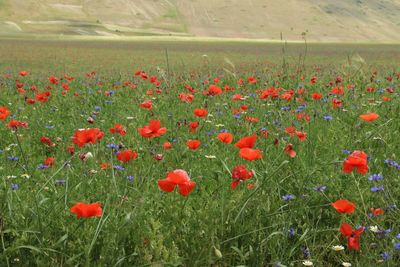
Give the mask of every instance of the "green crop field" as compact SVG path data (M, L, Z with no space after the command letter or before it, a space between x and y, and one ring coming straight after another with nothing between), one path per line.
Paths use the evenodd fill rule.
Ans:
M36 40L0 39L0 266L364 266L400 266L400 228L399 224L400 174L400 49L400 45L239 42L218 41L116 40L41 39ZM176 17L171 10L168 17Z

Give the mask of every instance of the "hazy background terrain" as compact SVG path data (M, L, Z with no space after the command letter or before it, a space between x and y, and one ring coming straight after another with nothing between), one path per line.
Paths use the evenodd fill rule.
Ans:
M303 32L306 32L307 40L329 42L400 42L400 0L326 0L322 1L318 0L215 0L211 1L195 0L0 0L0 36L28 36L41 35L124 36L159 35L212 37L253 38L279 40L281 31L285 40L301 40Z

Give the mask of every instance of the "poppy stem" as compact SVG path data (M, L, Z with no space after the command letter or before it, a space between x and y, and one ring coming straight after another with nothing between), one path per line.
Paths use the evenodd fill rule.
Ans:
M357 189L359 193L363 207L364 211L364 215L367 216L368 216L367 213L368 215L366 204L365 206L365 202L363 196L363 195L360 189L359 182L356 178L354 174L354 173L352 174L357 187Z
M119 195L118 189L115 176L115 172L113 163L113 159L114 153L113 155L113 150L111 150L111 155L110 159L112 168L111 167L112 177L112 181L115 188L115 190L117 194L118 197Z
M24 161L24 163L25 165L21 167L23 168L25 172L28 172L29 166L28 167L28 162L25 156L25 154L22 148L22 146L18 136L17 130L14 131L17 143L22 157Z

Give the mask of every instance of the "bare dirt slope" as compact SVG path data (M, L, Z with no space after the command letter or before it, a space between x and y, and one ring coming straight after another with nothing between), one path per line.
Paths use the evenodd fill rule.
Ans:
M284 39L293 40L301 40L301 33L306 32L307 39L311 41L382 42L400 42L400 0L237 0L51 0L0 0L0 35L9 35L42 34L127 36L136 35L169 35L215 37L229 37L279 39L282 31Z

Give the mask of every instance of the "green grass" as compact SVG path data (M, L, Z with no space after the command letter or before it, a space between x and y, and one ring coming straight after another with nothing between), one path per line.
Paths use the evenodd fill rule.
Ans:
M400 107L398 89L399 58L397 45L309 45L306 59L303 45L288 44L284 55L280 44L259 43L138 41L133 42L1 40L0 53L0 106L6 106L17 119L29 123L14 134L6 125L10 118L0 124L0 175L2 179L0 187L0 266L276 266L277 261L287 266L302 266L306 247L315 266L338 266L346 260L356 266L374 266L382 260L381 252L388 251L392 257L381 266L398 266L400 254L393 246L400 231L398 223L399 209L391 207L400 197L399 170L385 163L385 159L399 160ZM256 146L265 155L262 159L249 162L239 158L237 147L220 143L215 136L223 128L235 135L234 142L247 135L259 134ZM168 172L175 169L185 169L197 186L186 198L176 192L164 193L157 187L157 181L166 177ZM48 103L25 104L24 96L35 98L29 87L36 84L40 92L47 90L49 76L63 77L65 73L76 78L69 83L71 90L62 96L61 83L53 88ZM71 157L66 150L76 129L98 127L106 134L100 141L82 148L76 147L75 157ZM360 237L361 251L332 251L332 245L347 245L338 230L342 222L368 228ZM369 171L366 175L342 173L342 163L347 156L342 149L365 151L369 156ZM291 102L280 99L260 100L257 95L258 89L264 90L272 86L281 87L285 90L306 88L304 96L296 93ZM103 208L103 217L79 219L68 210L78 202L100 202ZM156 118L168 129L166 134L149 140L140 136L137 130ZM232 190L230 172L239 163L254 171L254 177ZM334 97L341 99L345 110L332 108L329 83L334 80L341 75L346 94ZM119 144L138 153L138 158L128 163L120 163L106 144ZM202 91L209 87L202 82L207 79L211 84L216 76L221 79L220 86L228 85L237 89L214 97L203 96ZM344 197L357 205L356 213L348 215L338 214L329 204ZM154 74L161 83L162 94L145 95L156 86L133 75L136 70L145 70L149 77ZM187 92L183 85L190 85L197 90L192 104L179 102L178 93ZM293 112L281 110L286 106L294 111L304 104L300 97L307 103L304 112L310 115L310 122L298 120ZM289 136L284 130L291 125L308 134L305 142ZM381 116L378 120L368 123L358 119L359 114L375 112ZM126 136L113 135L108 130L118 122L126 127ZM185 144L188 139L200 139L203 145L196 151L188 150ZM56 158L55 166L44 170L36 168L50 155ZM205 119L194 117L192 110L205 106L211 115ZM370 231L368 227L377 225L381 229L392 229L384 238ZM368 216L370 207L387 209L384 215L372 218ZM287 143L292 143L297 156L292 159L282 151ZM238 79L256 76L258 84L237 85ZM233 116L232 110L244 105L250 106L240 119ZM41 136L48 136L57 144L47 149L39 141ZM100 163L124 166L125 171L100 169ZM153 112L139 108L139 103L149 99L153 101ZM199 129L192 134L184 122L200 121ZM312 101L311 92L321 92L328 101ZM368 176L380 172L385 178L380 182L370 182ZM16 79L25 85L26 95L16 93ZM245 100L237 102L231 100L233 93L248 96ZM79 154L91 152L93 157L84 162L79 159ZM382 192L372 193L369 188L381 184L385 186ZM165 152L161 145L166 141L172 142L174 147ZM245 121L246 116L259 118L258 124ZM270 130L268 138L261 137L261 127ZM326 192L316 192L313 187L327 185ZM136 90L123 85L124 81L136 83ZM281 200L287 193L297 197L289 201ZM17 75L22 69L31 73L24 78ZM92 69L98 72L94 78L85 77ZM377 90L371 93L366 91L367 86L374 86ZM162 161L155 161L154 156L163 153ZM319 78L315 84L308 83L313 76ZM18 161L10 161L7 156L18 156ZM382 96L390 96L392 101L382 101ZM395 93L389 94L385 88L394 88ZM88 117L94 117L94 124L87 123ZM331 115L334 120L324 120L325 115ZM19 190L12 190L12 184L18 184ZM111 97L104 94L111 90L115 92ZM251 190L246 187L249 183L255 184ZM354 90L347 89L347 85L354 85ZM7 73L12 74L12 78L3 77ZM66 180L62 186L56 180Z

